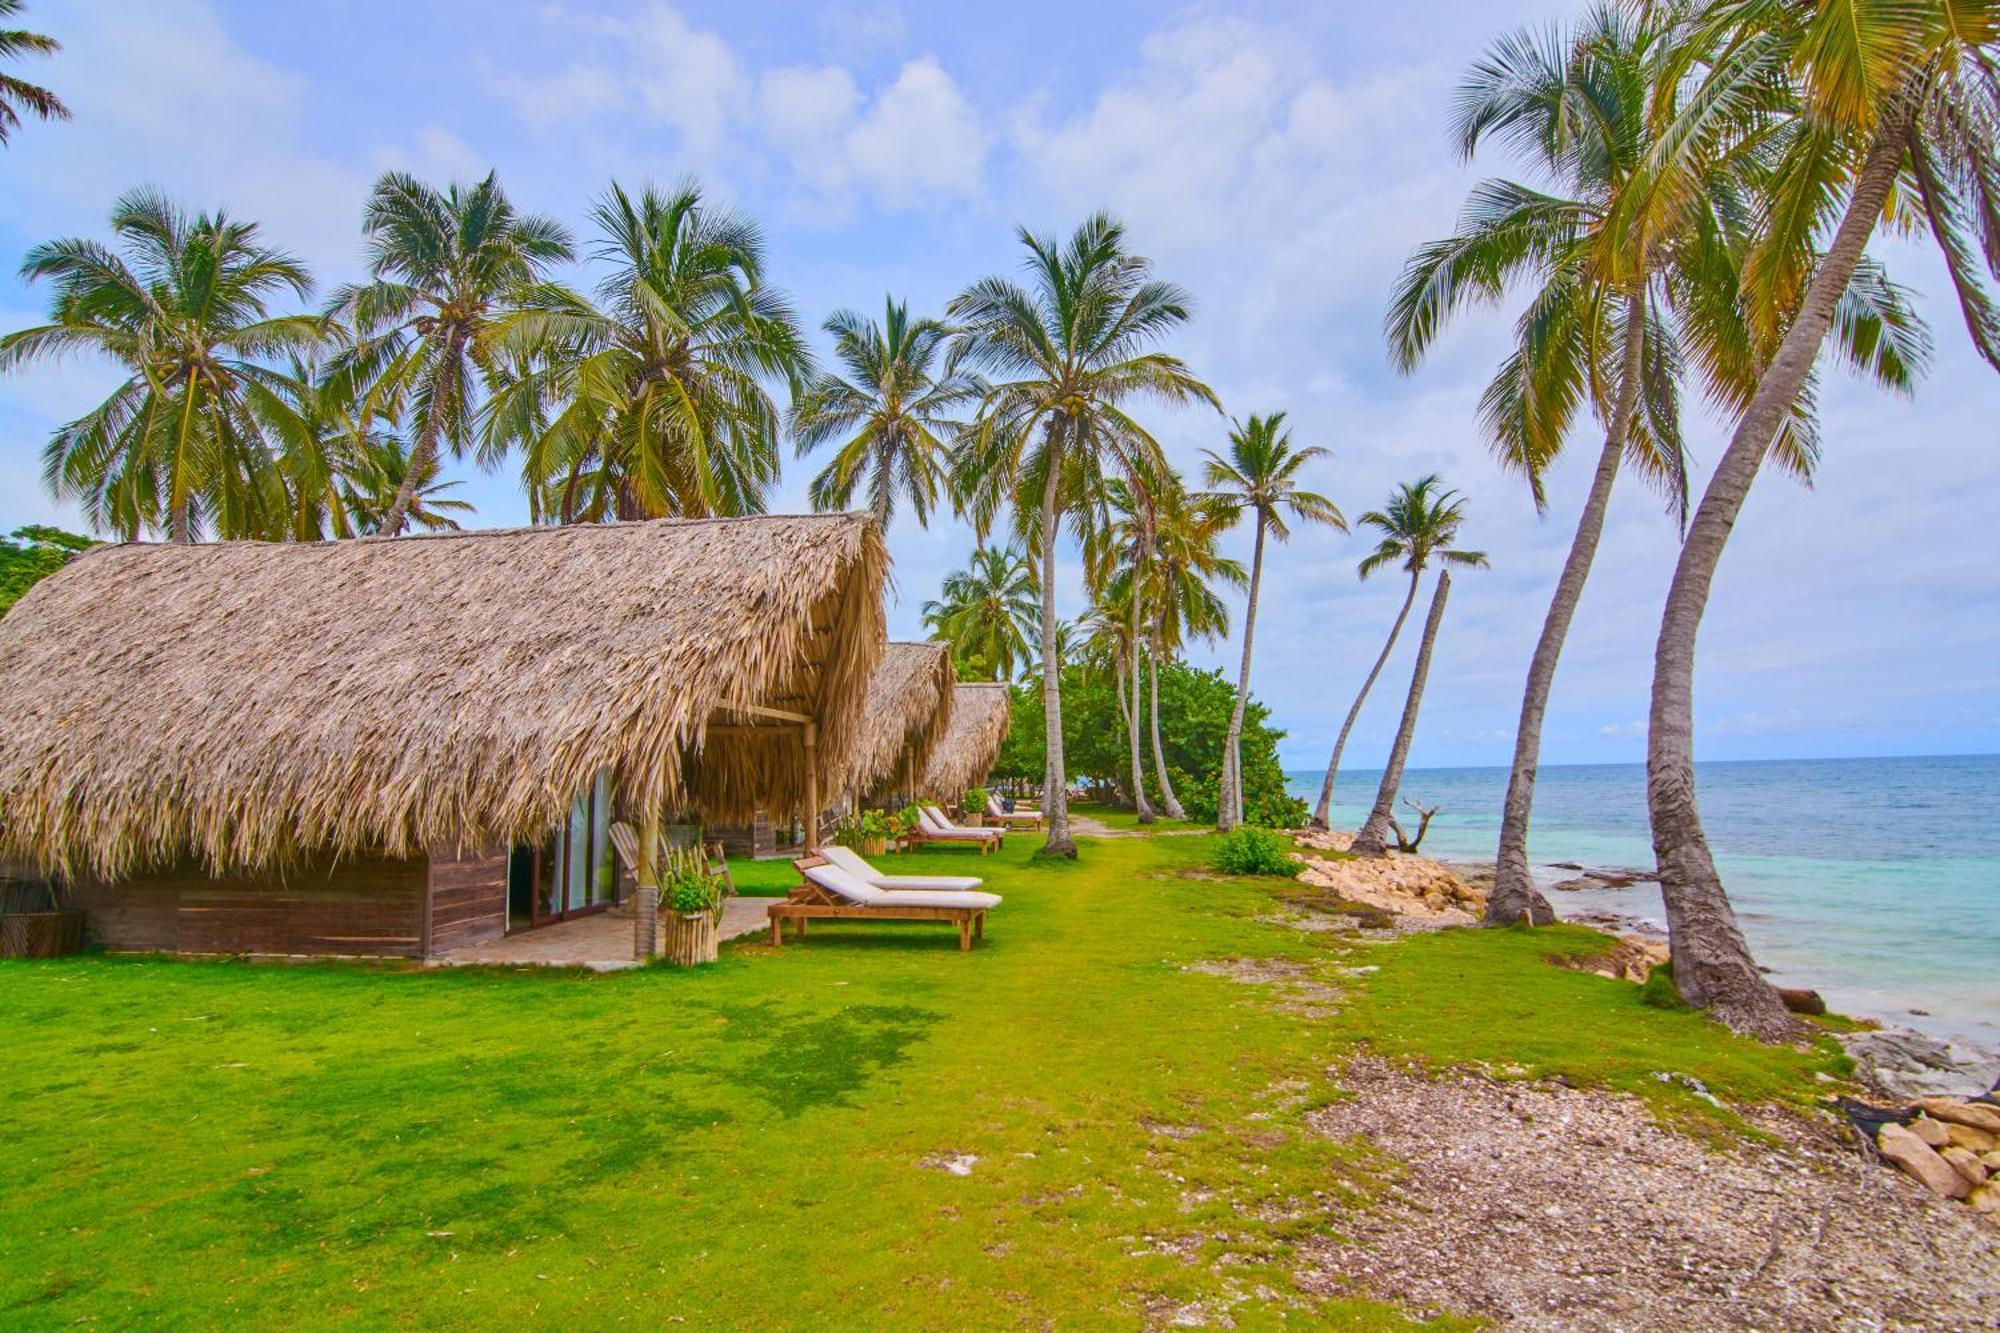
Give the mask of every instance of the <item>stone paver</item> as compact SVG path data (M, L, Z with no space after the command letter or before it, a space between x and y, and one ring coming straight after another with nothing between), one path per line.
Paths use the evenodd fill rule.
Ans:
M580 966L604 973L639 966L633 955L634 927L632 916L606 912L451 951L430 961L435 965L499 965ZM768 928L768 906L782 900L772 897L735 897L727 901L718 934L723 941Z

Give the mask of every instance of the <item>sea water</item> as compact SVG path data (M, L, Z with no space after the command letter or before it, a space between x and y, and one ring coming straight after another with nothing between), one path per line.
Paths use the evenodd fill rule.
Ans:
M1706 833L1751 948L1777 984L1817 988L1835 1009L2000 1048L2000 755L1704 763L1697 766L1697 790ZM1653 867L1642 765L1545 766L1538 780L1529 854L1538 880L1561 916L1599 909L1638 919L1664 932L1664 911L1657 884L1622 889L1556 890L1553 884L1577 875L1548 865L1563 860L1592 868ZM1442 860L1493 861L1508 771L1498 767L1409 770L1401 795L1439 809L1421 850ZM1334 827L1354 829L1373 800L1381 772L1343 769L1335 790ZM1293 793L1316 802L1323 772L1288 772ZM1397 818L1414 834L1417 815L1399 801Z

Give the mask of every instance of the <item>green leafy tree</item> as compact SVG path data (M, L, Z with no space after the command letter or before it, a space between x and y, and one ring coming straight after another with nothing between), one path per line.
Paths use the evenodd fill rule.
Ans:
M1255 532L1244 627L1244 639L1237 693L1238 703L1225 744L1217 825L1225 831L1242 822L1241 785L1236 781L1243 703L1249 695L1253 645L1267 534L1281 544L1289 539L1288 516L1302 522L1320 523L1346 532L1346 520L1332 500L1298 486L1298 473L1308 463L1331 455L1322 446L1294 447L1283 425L1286 414L1280 411L1268 417L1251 416L1247 422L1233 423L1227 458L1206 449L1205 481L1225 520L1232 526L1246 509L1255 516Z
M1030 659L1030 644L1040 615L1038 590L1032 564L1015 548L976 548L967 566L944 577L939 598L923 603L922 618L933 638L949 643L957 674L964 680L1014 680Z
M886 530L901 496L924 526L949 484L949 441L963 426L955 414L977 401L982 389L977 379L957 368L950 328L939 320L909 317L907 304L887 298L880 325L849 309L836 312L823 326L835 339L835 356L848 370L845 376L828 371L816 378L791 410L791 431L801 455L831 441L840 440L833 457L809 484L809 497L815 510L847 509L858 490L866 490L869 510Z
M13 131L19 128L22 108L44 121L71 119L71 112L55 93L46 88L8 74L0 73L0 146L7 146ZM0 27L0 61L16 60L25 55L54 55L62 49L60 43L50 37L24 29ZM12 19L24 11L23 0L0 0L0 22Z
M99 406L58 428L44 450L44 475L55 496L78 503L92 527L127 540L162 528L174 542L190 542L208 530L223 538L283 535L285 497L271 460L264 426L286 414L268 358L312 348L320 336L318 321L305 315L272 315L269 302L276 295L308 296L312 282L301 262L260 242L256 225L217 214L188 215L158 193L139 189L118 199L110 216L117 249L86 238L51 241L31 248L20 269L23 279L54 283L48 322L0 338L0 372L83 353L103 356L128 374Z
M0 614L4 614L37 582L60 569L77 555L97 544L93 539L47 525L29 525L14 530L10 539L0 539Z
M1127 474L1158 459L1158 443L1128 412L1136 401L1217 404L1213 393L1177 358L1151 348L1189 319L1189 299L1177 286L1154 279L1150 262L1126 249L1124 227L1106 214L1089 218L1065 243L1020 230L1030 278L1025 285L995 276L978 281L953 300L947 314L964 330L965 365L993 377L954 466L961 494L982 533L1003 504L1011 506L1019 534L1039 544L1044 727L1049 768L1044 781L1048 826L1045 853L1074 857L1068 819L1054 585L1059 528L1085 505L1109 468Z
M648 186L634 198L615 182L591 212L601 239L594 255L608 267L592 301L558 287L541 286L509 321L508 346L533 368L512 378L492 404L492 439L521 445L536 516L563 522L666 516L740 515L760 512L779 473L783 412L765 385L778 381L796 398L813 366L788 298L765 280L764 238L753 221L707 205L691 180L665 192Z
M432 474L445 448L457 456L475 447L482 392L500 369L494 339L502 316L550 267L573 257L570 236L556 221L515 211L493 172L469 187L454 183L441 192L403 172L386 172L376 183L363 213L370 283L340 288L333 296L328 315L352 329L354 341L335 358L330 373L348 379L364 397L363 425L378 415L403 422L411 439L411 466L379 525L382 535L399 535L407 525L419 480Z

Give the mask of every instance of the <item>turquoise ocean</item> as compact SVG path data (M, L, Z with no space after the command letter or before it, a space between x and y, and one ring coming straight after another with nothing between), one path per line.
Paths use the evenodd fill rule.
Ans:
M1752 950L1779 984L1814 987L1838 1010L2000 1048L2000 755L1703 763L1696 779L1705 827ZM1565 860L1589 867L1653 867L1641 765L1546 766L1539 778L1530 850L1536 873L1560 916L1595 909L1638 919L1665 931L1658 886L1557 892L1549 886L1576 874L1547 864ZM1440 808L1421 850L1440 859L1492 862L1507 772L1494 767L1409 770L1401 795ZM1381 772L1343 769L1335 791L1334 827L1354 829L1372 802ZM1291 771L1287 775L1294 794L1316 801L1323 772ZM1397 816L1414 831L1414 815L1401 806Z

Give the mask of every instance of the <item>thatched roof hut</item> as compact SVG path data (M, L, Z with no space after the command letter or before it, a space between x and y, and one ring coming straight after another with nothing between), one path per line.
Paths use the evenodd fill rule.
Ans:
M817 787L836 792L881 647L887 557L878 527L859 514L584 525L301 544L120 545L96 549L40 584L0 621L0 695L9 701L0 739L0 854L107 877L193 853L218 870L275 865L302 851L402 854L542 836L601 767L614 768L620 801L694 807L712 819L748 819L756 809L797 806L806 788L800 726L774 726L773 710L817 719Z
M912 791L951 719L955 675L947 647L941 643L887 643L870 682L860 726L849 752L849 762L841 790L853 797Z
M932 752L921 786L924 793L940 801L958 800L973 785L983 782L990 772L1010 728L1011 688L1003 683L958 683L954 688L950 724Z

